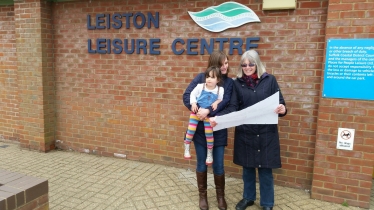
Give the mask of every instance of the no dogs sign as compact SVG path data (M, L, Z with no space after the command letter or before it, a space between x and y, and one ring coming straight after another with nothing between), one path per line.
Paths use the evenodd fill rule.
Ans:
M338 129L337 145L337 149L349 150L353 150L354 137L355 129L341 128Z

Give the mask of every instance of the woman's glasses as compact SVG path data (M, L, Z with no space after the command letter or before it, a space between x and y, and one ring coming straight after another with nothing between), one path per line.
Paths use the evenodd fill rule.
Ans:
M243 68L248 66L251 67L255 66L255 64L251 63L249 64L241 64L241 68L242 66Z

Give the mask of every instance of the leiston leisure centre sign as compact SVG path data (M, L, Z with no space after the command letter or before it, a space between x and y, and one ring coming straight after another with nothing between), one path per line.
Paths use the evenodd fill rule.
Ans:
M257 15L249 8L235 2L227 2L217 6L208 8L202 11L193 13L189 12L190 15L197 24L207 30L214 32L219 32L229 28L237 27L249 22L259 22ZM212 38L208 39L202 38L189 38L185 39L177 36L171 44L170 42L172 52L176 55L180 55L184 54L191 55L203 55L206 51L209 55L214 49L214 46L218 43L219 50L228 49L228 53L232 55L236 49L239 55L251 48L257 48L258 45L251 42L259 41L261 37L252 37L240 38L236 37L228 38ZM144 54L157 55L161 54L160 47L162 40L159 38L144 39L140 38L133 39L123 38L118 38L111 39L109 38L87 39L88 53L99 54L124 54ZM123 13L87 15L87 30L94 30L120 29L124 26L127 30L133 27L140 30L145 27L158 29L160 25L160 17L159 12L152 13L150 12L144 13L139 12L135 13ZM242 48L245 44L245 49Z

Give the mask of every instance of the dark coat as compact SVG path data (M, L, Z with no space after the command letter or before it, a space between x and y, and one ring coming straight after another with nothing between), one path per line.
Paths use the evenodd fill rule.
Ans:
M240 166L258 168L281 168L280 147L277 124L257 124L249 125L244 125L236 126L234 140L234 163ZM244 81L240 78L234 80L234 86L230 102L226 109L219 113L218 115L223 115L235 111L239 111L257 103L258 102L265 99L280 90L277 82L274 76L266 73L260 78L258 83L254 88L248 87ZM285 102L280 91L279 98L279 103L285 105ZM287 114L279 115L281 117L286 115Z
M214 112L210 106L210 114L207 116L211 117L215 116L219 112L223 110L226 107L230 100L233 87L233 80L225 75L223 78L223 83L222 87L224 88L224 95L222 101L218 105L217 109ZM186 107L191 111L190 99L190 95L193 89L200 83L205 83L205 73L201 73L196 76L186 89L183 95L183 102ZM199 120L193 140L194 142L206 147L207 144L205 134L204 127L204 123ZM213 132L214 140L214 146L227 146L227 139L228 135L227 133L227 129L223 129L218 131Z

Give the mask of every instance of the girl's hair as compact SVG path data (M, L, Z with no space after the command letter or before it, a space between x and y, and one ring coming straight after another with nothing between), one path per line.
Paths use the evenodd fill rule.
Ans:
M205 72L205 79L209 77L210 77L210 73L212 72L213 77L216 77L218 82L217 85L220 85L222 80L222 75L219 67L215 66L210 66L212 67L208 67Z
M224 63L226 59L229 60L228 56L222 51L214 50L211 54L209 58L208 64L207 68L208 68L212 66L218 66L219 68L224 65ZM229 72L229 68L228 66L227 73L228 74Z
M247 60L251 63L256 65L256 71L259 79L266 71L266 70L260 59L259 55L258 54L255 50L247 50L241 57L240 64L243 64L245 60ZM243 73L241 65L240 65L238 69L237 76L239 78L243 77Z

